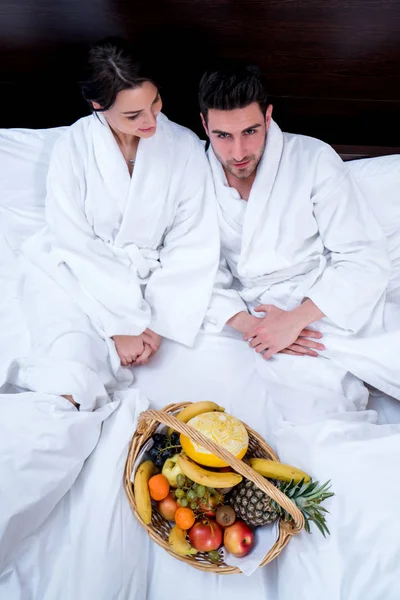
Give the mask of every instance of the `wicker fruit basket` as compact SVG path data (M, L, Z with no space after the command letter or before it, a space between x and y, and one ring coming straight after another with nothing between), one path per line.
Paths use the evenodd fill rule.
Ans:
M145 444L161 424L172 428L176 431L184 434L226 462L237 472L254 483L287 511L293 520L288 522L280 520L279 525L279 536L274 545L265 556L260 565L263 566L275 559L288 543L292 536L297 534L304 528L304 518L300 511L290 499L266 479L255 471L242 460L238 459L195 429L175 418L174 415L191 403L170 404L160 411L148 410L140 415L138 426L131 442L125 467L124 484L128 499L134 514L151 539L177 559L203 571L207 571L219 574L240 574L241 570L237 567L226 564L222 558L216 563L211 561L204 552L191 556L182 556L175 553L170 548L168 541L171 524L167 521L154 509L151 522L148 526L141 519L137 511L131 477L135 462ZM249 437L249 446L245 458L259 457L279 461L278 457L262 437L244 423Z

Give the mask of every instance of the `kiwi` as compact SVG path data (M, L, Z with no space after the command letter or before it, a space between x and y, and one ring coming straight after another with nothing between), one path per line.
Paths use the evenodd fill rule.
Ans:
M236 519L236 515L234 510L231 506L223 505L218 508L216 512L216 520L218 524L224 527L228 527L234 523Z

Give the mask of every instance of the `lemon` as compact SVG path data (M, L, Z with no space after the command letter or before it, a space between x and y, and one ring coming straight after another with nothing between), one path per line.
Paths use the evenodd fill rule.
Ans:
M240 420L229 414L214 411L198 415L189 420L188 424L240 459L246 454L249 442L246 428ZM180 440L183 451L193 460L201 465L213 467L220 467L227 466L227 463L182 434Z

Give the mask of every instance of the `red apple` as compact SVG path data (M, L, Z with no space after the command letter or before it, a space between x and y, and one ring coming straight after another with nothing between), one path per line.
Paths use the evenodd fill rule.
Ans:
M202 512L205 517L210 518L215 518L216 510L219 505L223 503L224 497L219 493L213 493L211 494L206 494L206 496L198 500L198 509Z
M157 509L160 514L164 518L169 521L174 521L175 514L179 506L172 493L169 493L167 497L157 503Z
M224 545L228 552L237 557L242 557L247 555L253 546L254 542L254 536L253 532L247 524L240 520L239 520L224 530Z
M189 538L191 546L197 550L203 552L207 552L218 549L222 542L223 533L220 525L211 519L204 519L194 524L189 531Z

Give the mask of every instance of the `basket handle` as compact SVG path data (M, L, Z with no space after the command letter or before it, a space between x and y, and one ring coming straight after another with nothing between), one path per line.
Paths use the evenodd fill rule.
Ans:
M289 534L298 534L304 528L304 518L301 512L293 502L283 493L266 479L241 460L236 458L234 455L208 438L191 426L181 421L167 412L150 409L141 413L139 417L139 424L138 429L140 433L141 424L143 424L150 419L173 429L186 436L227 463L237 472L254 483L264 492L280 505L292 518L295 523L282 523Z

